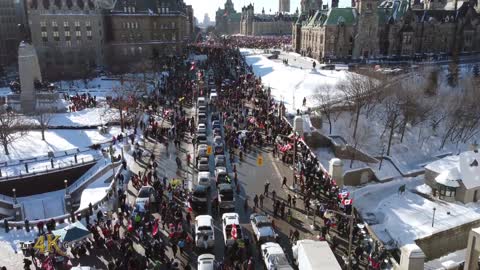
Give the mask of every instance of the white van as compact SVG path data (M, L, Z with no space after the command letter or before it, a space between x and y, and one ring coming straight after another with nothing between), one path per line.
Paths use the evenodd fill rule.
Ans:
M206 106L207 104L205 97L198 97L197 102L197 106Z

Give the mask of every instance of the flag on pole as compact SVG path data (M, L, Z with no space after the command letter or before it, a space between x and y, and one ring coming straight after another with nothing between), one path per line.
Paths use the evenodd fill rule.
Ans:
M191 62L191 66L190 71L196 70L195 69L196 67L195 62Z
M153 228L152 233L153 236L156 236L157 235L159 230L158 231L159 227L159 223L158 219L155 219Z

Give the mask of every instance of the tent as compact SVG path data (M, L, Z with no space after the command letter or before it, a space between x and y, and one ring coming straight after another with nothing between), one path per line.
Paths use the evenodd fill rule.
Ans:
M53 231L52 233L57 236L61 236L59 240L65 243L73 242L82 240L90 236L91 235L90 231L80 222L78 221L65 227L64 228Z

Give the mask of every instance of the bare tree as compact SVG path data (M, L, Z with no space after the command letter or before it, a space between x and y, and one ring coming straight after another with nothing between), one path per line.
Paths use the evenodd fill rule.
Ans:
M25 124L23 119L17 114L11 110L7 110L3 108L0 108L0 141L4 149L5 155L9 155L8 146L13 142L19 138L25 135L27 131L25 128Z
M120 117L121 131L124 132L125 123L124 118L124 112L131 113L136 113L136 109L138 108L138 92L130 87L129 88L130 84L125 84L119 87L114 87L112 91L114 95L110 103L110 107L113 108L118 109Z
M45 132L48 128L50 124L50 123L54 116L53 111L49 110L42 110L38 111L35 117L35 118L38 122L41 132L42 140L46 141L45 140Z
M361 125L363 126L359 126L359 132L358 132L356 137L352 139L353 147L352 151L352 155L350 163L350 168L354 167L353 166L354 161L356 158L356 152L360 150L359 149L364 147L367 146L369 140L372 135L372 129L370 125Z
M329 134L333 133L332 132L332 120L334 111L332 101L332 94L333 88L329 85L324 85L322 86L317 88L316 91L317 93L314 98L316 99L318 104L319 104L318 110L319 110L323 119L324 116L327 120L329 124Z
M338 84L338 88L342 91L345 96L346 101L350 103L354 108L355 117L353 135L354 140L357 135L357 131L359 119L361 113L363 108L372 101L372 96L377 96L376 90L378 92L381 84L382 83L374 78L369 76L365 76L353 73L348 73L346 79Z

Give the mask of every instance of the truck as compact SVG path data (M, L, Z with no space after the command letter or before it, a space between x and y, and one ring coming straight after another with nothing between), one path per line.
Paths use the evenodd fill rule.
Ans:
M284 251L280 245L280 244L273 242L266 242L260 246L262 258L264 265L264 269L271 270L293 270L286 256ZM319 269L324 269L322 268L316 268Z
M238 240L243 240L244 242L247 241L247 240L239 221L239 214L237 213L224 213L222 216L222 222L223 232L225 244L225 248L231 247Z
M292 253L299 270L312 270L316 269L335 270L340 270L342 269L329 245L326 241L319 241L307 239L302 240L298 240L292 248Z
M217 186L218 194L218 201L220 210L224 210L233 209L235 208L235 199L234 192L231 185L227 184L223 183L225 184L220 184Z

